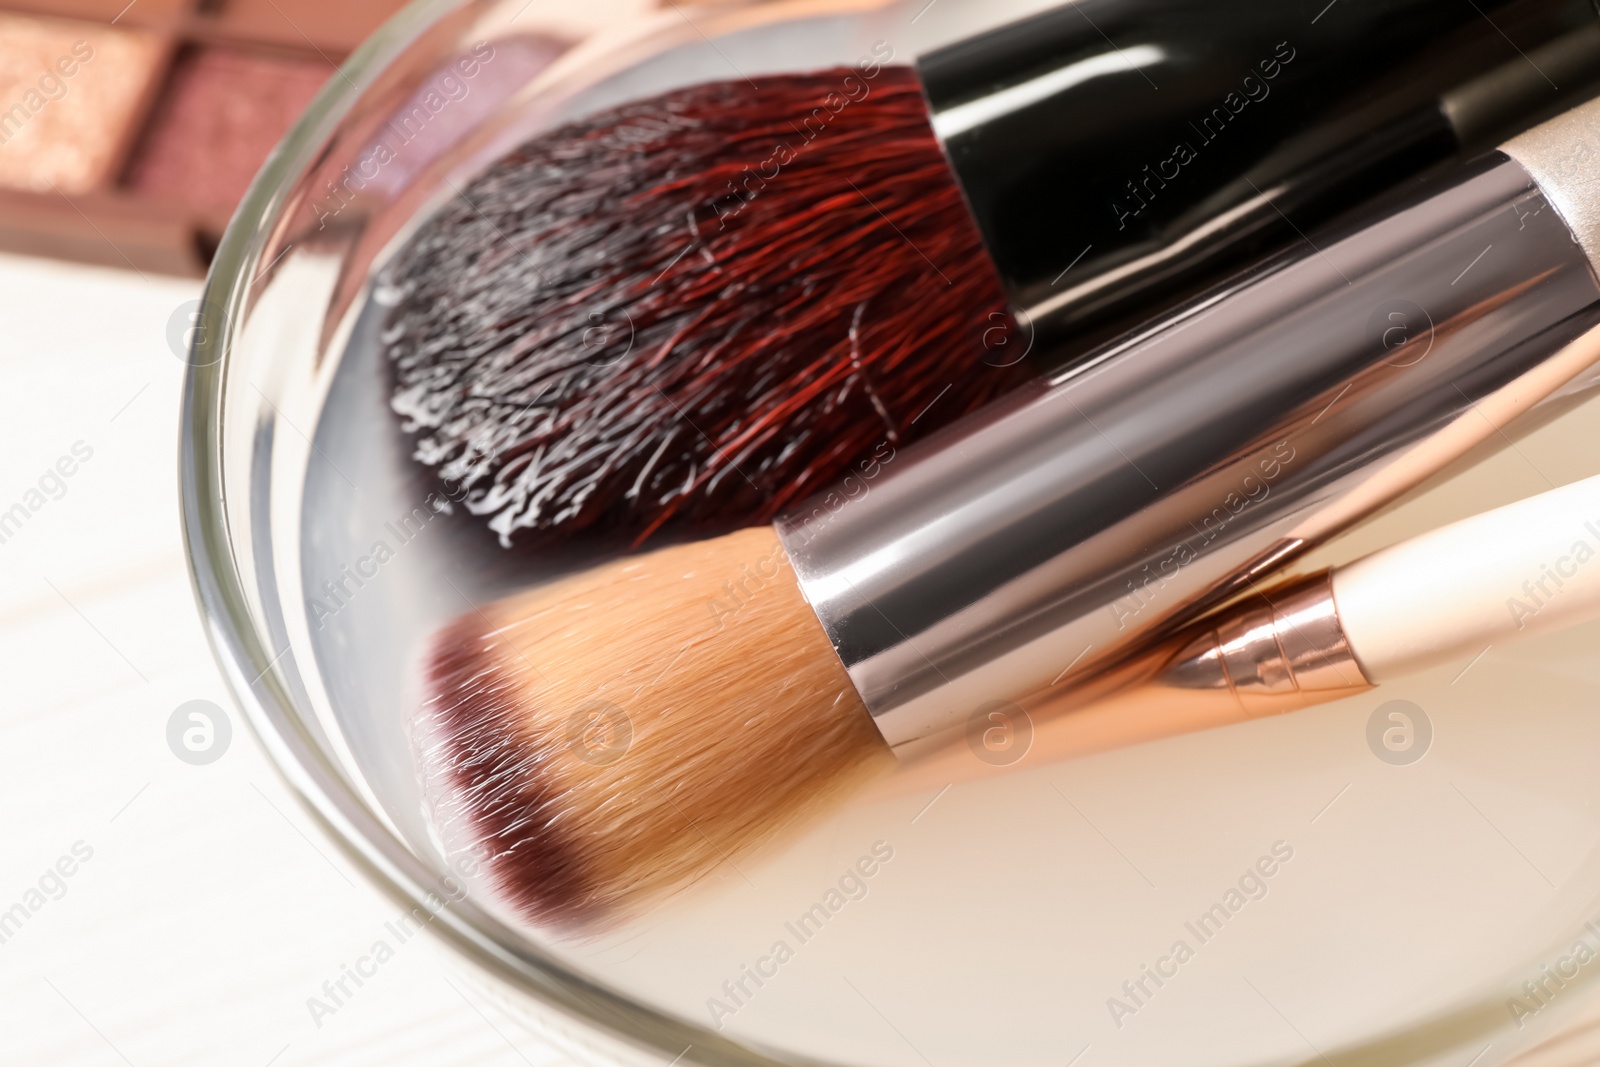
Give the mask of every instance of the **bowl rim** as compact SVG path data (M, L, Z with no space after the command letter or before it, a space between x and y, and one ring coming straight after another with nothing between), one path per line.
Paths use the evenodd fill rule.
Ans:
M204 341L222 354L201 362L186 352L178 441L180 517L190 580L206 637L228 688L269 761L328 840L379 890L406 909L425 908L434 915L427 926L460 956L584 1031L548 1035L591 1046L597 1038L618 1044L601 1054L644 1053L656 1062L724 1067L774 1067L821 1062L806 1058L777 1059L707 1029L645 1005L588 978L527 943L514 945L492 933L495 923L475 921L476 908L455 908L430 870L370 807L305 725L278 665L291 646L276 654L249 601L247 580L231 538L223 457L223 413L232 363L231 347L290 188L312 163L376 74L403 56L409 46L443 16L463 6L463 0L414 0L389 19L339 67L269 157L229 222L206 279L199 303ZM497 0L466 0L488 7ZM558 1019L543 1018L546 1032Z
M223 354L202 363L186 355L178 440L180 519L191 586L207 639L226 686L272 766L326 838L377 889L406 910L423 907L433 914L426 927L457 955L547 1011L541 1026L550 1037L617 1061L620 1054L661 1064L719 1067L823 1067L823 1060L754 1047L645 1005L581 974L535 947L494 933L505 928L471 905L441 900L439 879L370 807L304 722L278 665L290 648L274 654L262 620L251 610L247 579L229 530L222 430L232 343L263 265L290 190L378 74L404 55L410 45L441 18L466 6L529 5L536 0L411 0L343 62L271 154L229 222L206 279L199 303L206 340ZM1338 1055L1393 1052L1412 1047L1418 1034L1431 1037L1433 1051L1456 1047L1466 1035L1490 1030L1501 1009L1497 996L1484 995L1434 1017L1333 1050ZM571 1023L578 1031L555 1030L560 1022Z

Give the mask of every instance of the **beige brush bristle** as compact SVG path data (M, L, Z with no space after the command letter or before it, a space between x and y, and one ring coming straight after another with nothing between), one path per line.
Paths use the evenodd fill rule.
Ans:
M815 815L894 760L805 599L772 527L760 527L619 561L468 613L438 636L430 664L429 690L413 735L435 818L446 838L482 856L491 881L529 920L584 927L627 912L752 850L785 826Z

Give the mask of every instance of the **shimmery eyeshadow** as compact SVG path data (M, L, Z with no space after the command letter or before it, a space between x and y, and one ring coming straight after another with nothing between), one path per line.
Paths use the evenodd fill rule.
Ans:
M141 193L226 209L236 206L269 153L335 70L330 64L317 60L290 59L223 48L203 48L180 56L148 131L127 172L126 184Z
M161 59L163 45L157 35L89 23L0 13L0 186L46 192L53 188L68 196L103 185L123 137L146 96Z

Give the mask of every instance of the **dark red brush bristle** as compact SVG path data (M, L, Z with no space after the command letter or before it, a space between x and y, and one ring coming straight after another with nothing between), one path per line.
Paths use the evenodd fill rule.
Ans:
M495 637L485 636L483 619L475 614L457 620L437 635L426 668L427 694L414 727L425 794L431 799L435 824L444 828L449 845L483 868L488 880L522 916L534 922L568 926L581 924L592 914L593 888L578 852L563 835L560 816L563 791L545 767L553 757L518 727L531 712L514 681L495 665Z
M399 257L388 279L399 295L384 334L395 377L393 405L415 432L415 453L509 544L586 532L642 541L661 528L705 533L768 519L833 481L885 440L898 445L937 429L1030 378L1026 366L995 367L985 342L1014 330L997 275L933 132L919 82L910 68L885 67L870 79L852 69L699 85L592 116L532 140L497 163L425 224Z

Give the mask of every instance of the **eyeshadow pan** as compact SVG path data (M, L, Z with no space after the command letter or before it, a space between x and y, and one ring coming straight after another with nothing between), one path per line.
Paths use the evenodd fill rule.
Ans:
M194 277L206 272L231 215L266 159L343 60L406 0L0 0L0 250ZM508 84L524 64L511 49L463 91L445 85L452 112L381 176L400 180L405 165L423 166L448 147L479 111L516 88Z
M172 21L190 9L194 0L137 0L137 6L130 5L128 0L4 0L7 10L65 19L94 21L103 24L119 23L125 28L131 23L147 27Z
M122 141L146 97L163 57L164 41L156 34L83 22L0 13L0 186L35 191L86 192L101 184L115 161Z
M350 52L400 6L395 0L198 0L199 12L227 27L231 41L242 39L260 43L272 42L294 50L303 49L308 41L315 40L327 52Z
M253 53L224 47L190 49L179 57L147 132L128 169L126 184L141 193L231 210L242 197L267 156L335 70L326 62Z

